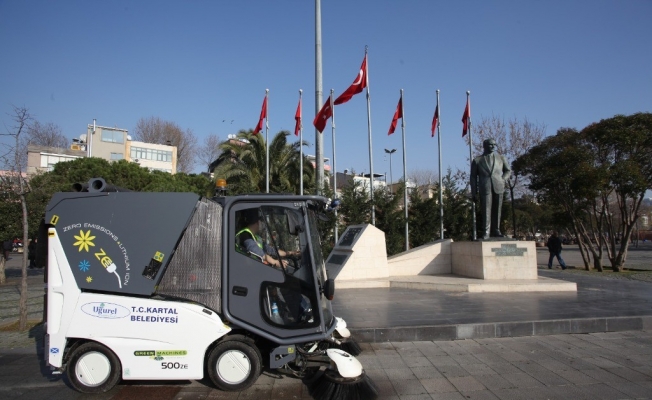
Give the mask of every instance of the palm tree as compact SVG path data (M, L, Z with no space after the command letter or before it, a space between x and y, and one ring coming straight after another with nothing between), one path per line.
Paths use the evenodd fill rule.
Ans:
M214 173L216 178L223 178L227 180L231 194L261 192L265 192L266 186L266 144L264 136L259 134L254 135L252 130L240 130L234 139L229 139L218 145L222 153L218 159ZM300 145L299 141L289 144L287 143L288 131L280 131L273 138L269 147L270 192L299 194ZM304 157L303 165L304 193L314 192L314 169L311 163Z

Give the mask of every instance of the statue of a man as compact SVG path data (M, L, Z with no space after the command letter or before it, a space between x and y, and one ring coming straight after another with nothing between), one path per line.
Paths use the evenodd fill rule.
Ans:
M510 166L505 157L496 152L496 143L494 139L486 139L483 143L484 151L483 155L475 158L471 164L471 191L474 203L479 196L482 215L481 225L482 235L482 239L489 239L489 237L503 237L499 228L503 197L505 189L505 182L509 177L511 173Z

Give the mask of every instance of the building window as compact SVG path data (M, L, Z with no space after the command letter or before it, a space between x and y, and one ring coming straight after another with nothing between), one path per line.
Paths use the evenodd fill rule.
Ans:
M172 152L170 151L152 149L136 147L131 147L130 155L131 159L143 159L155 161L168 162L172 163Z
M124 157L123 153L111 153L110 158L112 160L120 160L124 159Z
M44 168L48 171L52 171L56 163L61 162L70 161L80 157L73 156L57 155L53 155L45 154L41 153L41 157L40 168Z
M110 130L106 129L102 129L101 132L101 140L105 142L120 143L124 143L124 132L122 131Z

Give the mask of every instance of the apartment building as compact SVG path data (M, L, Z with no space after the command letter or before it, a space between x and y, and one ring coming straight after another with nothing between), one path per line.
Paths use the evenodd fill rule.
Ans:
M175 175L177 168L177 147L175 146L149 143L137 141L133 141L127 130L118 128L88 125L87 133L83 139L81 138L86 146L89 156L103 158L110 161L114 161L124 159L128 161L137 163L141 166L153 170L157 170L170 173Z
M68 161L83 157L96 157L105 159L109 161L125 160L136 163L145 168L175 174L177 169L177 150L176 146L149 143L132 140L126 129L88 125L87 132L78 138L73 139L70 148L60 148L28 145L27 175L32 175L39 172L51 171L55 164L59 162Z

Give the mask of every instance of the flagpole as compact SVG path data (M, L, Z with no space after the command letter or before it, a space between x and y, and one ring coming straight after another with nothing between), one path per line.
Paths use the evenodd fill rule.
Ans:
M469 115L467 118L468 124L469 140L469 144L470 162L473 163L472 144L472 130L470 114L470 109L469 111ZM474 241L477 240L476 225L476 218L475 203L472 199L472 236ZM470 98L470 91L467 91L467 104L469 104ZM473 197L473 192L472 195Z
M365 70L366 88L367 109L368 129L369 159L370 165L370 189L371 211L371 221L372 225L375 225L375 216L374 193L374 184L373 186L374 179L373 166L372 143L371 116L370 111L370 92L369 85L368 64L368 60L367 56L368 52L368 46L365 46L365 60L367 61L365 64L366 72Z
M269 125L268 116L269 112L267 108L265 115L265 128L266 150L266 193L269 193L269 146L268 135ZM268 101L268 97L269 89L266 89L265 100L268 108L269 106Z
M404 206L405 228L405 251L409 250L409 232L408 223L409 225L408 216L408 199L407 178L406 155L405 125L405 117L403 99L403 88L400 91L401 114L402 116L401 120L402 132L403 156L403 166L404 172L403 176L404 184Z
M299 172L300 178L300 195L303 195L303 150L302 129L303 131L302 122L302 89L299 89L299 109L300 111L299 120L300 150L300 168Z
M442 163L441 142L440 119L441 112L440 105L439 96L440 90L438 89L436 90L437 98L437 104L436 109L438 113L437 125L438 139L439 168L439 194L440 216L440 239L443 240L444 238L444 222L443 199L443 191L442 168Z
M331 120L332 136L332 148L333 156L332 167L334 199L338 198L337 197L337 189L336 166L336 155L335 136L336 128L335 124L334 101L334 89L331 89L330 94L330 104L332 112ZM334 232L334 238L336 244L338 241L338 223L337 209L334 210L335 217Z
M321 0L315 0L315 112L318 113L322 104L322 55L321 20ZM323 137L320 131L315 128L315 154L316 158L315 167L315 174L316 194L323 195L324 175L324 166Z

